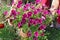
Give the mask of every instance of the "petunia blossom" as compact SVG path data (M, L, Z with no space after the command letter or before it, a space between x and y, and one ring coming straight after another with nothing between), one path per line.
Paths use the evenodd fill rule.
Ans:
M28 3L24 5L23 10L25 11L29 9L30 7L30 3Z
M18 28L21 28L22 27L22 23L20 21L18 24Z
M30 36L32 35L31 30L27 32L28 37L32 37Z
M22 1L18 1L17 8L20 8L22 5Z
M29 19L32 15L32 12L28 12L27 15Z
M60 15L60 8L58 11L57 9L57 14Z
M39 4L41 1L42 0L35 0L36 4Z
M37 29L40 30L45 30L46 29L46 25L39 25L41 26Z
M16 10L11 10L11 15L16 16L17 14Z
M39 35L38 31L37 30L34 34L35 37L38 37Z
M2 13L6 16L8 13L8 11L4 11L6 12Z

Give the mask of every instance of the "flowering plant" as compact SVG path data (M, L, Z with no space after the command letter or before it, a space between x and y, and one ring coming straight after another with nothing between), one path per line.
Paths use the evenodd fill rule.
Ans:
M10 14L11 13L10 15L7 19L10 20L11 24L18 29L18 34L19 34L19 36L21 36L22 38L25 38L26 40L40 40L41 39L41 40L44 40L47 39L47 37L45 33L45 30L47 28L47 26L49 26L49 25L52 22L53 19L52 19L51 12L48 10L48 7L45 6L45 5L41 5L41 1L39 1L37 0L35 1L35 4L32 3L26 3L25 5L22 3L22 1L18 1L18 3L17 4L14 4L14 1L12 5L16 5L16 6L14 6L14 8L11 10ZM4 15L6 16L6 15L8 15L8 12L6 11L6 12L4 12ZM9 17L12 17L12 18L9 18ZM15 10L14 8L16 8ZM23 40L23 39L20 39ZM9 18L9 19L8 18ZM8 21L9 22L9 21Z

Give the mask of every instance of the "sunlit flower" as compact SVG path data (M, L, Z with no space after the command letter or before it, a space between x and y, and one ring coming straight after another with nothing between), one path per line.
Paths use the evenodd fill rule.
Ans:
M32 12L28 12L27 15L29 19L32 15Z
M35 0L36 4L39 4L41 1L42 0Z
M28 37L31 37L32 34L31 31L28 31L27 33Z
M21 23L24 24L26 23L26 19L24 18L23 17Z
M35 6L33 4L30 8L33 10L35 10Z
M41 26L37 29L40 30L45 30L46 29L46 25L39 25Z
M30 21L28 24L28 27L32 26L31 25Z
M48 10L45 10L43 13L43 15L45 15L49 14Z
M23 10L25 11L29 9L30 7L30 3L28 3L24 5Z
M23 8L24 11L28 10L28 9L25 5Z
M21 28L22 27L22 23L20 21L18 24L18 28Z
M2 13L6 16L8 13L8 11L4 11L6 12Z
M37 11L40 12L43 10L40 8L38 8Z
M23 18L27 18L29 16L26 14L27 13L23 14Z
M30 7L30 3L28 3L24 5L28 6L26 7Z
M39 24L42 24L43 22L42 18L41 18L38 20Z
M57 14L60 15L60 8L58 11L57 9Z
M34 35L33 40L38 40L38 37L35 37Z
M39 35L38 31L37 30L34 34L35 37L38 37Z
M12 10L11 13L11 15L16 16L17 14L16 10Z
M39 13L38 12L37 10L34 10L34 13L35 15Z
M30 18L29 21L29 23L34 25L34 26L38 23L34 20L36 19Z
M22 1L18 1L17 8L20 8L22 5Z
M43 20L47 19L43 16L40 18Z

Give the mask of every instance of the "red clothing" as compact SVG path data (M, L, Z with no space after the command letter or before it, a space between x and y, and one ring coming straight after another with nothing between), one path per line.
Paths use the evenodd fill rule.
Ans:
M59 1L59 6L60 4L60 0Z
M42 0L41 3L44 4L49 7L51 6L52 0Z
M59 8L60 6L60 0L59 1Z
M51 0L47 0L46 5L46 6L50 7L52 2Z
M41 3L44 4L48 1L46 0L41 0Z

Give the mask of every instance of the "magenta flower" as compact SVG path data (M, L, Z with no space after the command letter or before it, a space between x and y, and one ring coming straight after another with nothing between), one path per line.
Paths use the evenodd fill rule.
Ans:
M27 13L23 14L23 18L27 18L29 16L26 14Z
M37 17L35 20L36 24L40 23L39 22L39 19Z
M18 15L21 13L19 12L15 13Z
M24 18L23 17L21 23L24 24L26 23L26 19Z
M31 37L32 34L31 31L28 31L27 33L28 37Z
M43 16L42 15L41 19L44 20L47 18Z
M24 11L28 10L30 7L30 3L27 3L23 8Z
M34 35L33 40L38 40L38 37L35 37Z
M43 15L48 15L49 14L48 10L45 10L43 13Z
M6 12L2 13L6 16L8 13L8 11L4 11Z
M21 28L22 27L22 23L20 21L18 24L18 28Z
M39 19L35 19L31 18L29 20L30 26L32 23L35 27L39 22Z
M60 9L58 10L57 11L58 15L60 15Z
M32 12L28 12L27 15L29 19L32 15Z
M42 24L43 22L42 18L41 18L38 20L39 24Z
M35 15L39 13L38 12L37 10L34 10L34 13Z
M28 27L32 26L31 25L30 21L29 23L28 21Z
M29 18L29 23L31 23L32 24L34 20L32 19L34 18Z
M25 5L23 8L24 11L28 10L28 9Z
M12 10L11 13L11 15L16 16L17 14L16 10Z
M34 34L35 37L38 37L39 35L40 34L36 31Z
M30 23L34 25L36 25L36 23L34 19L30 18L29 20L29 24Z
M36 4L39 4L41 1L42 0L35 0Z
M33 25L36 26L38 24L36 20L34 18Z
M31 5L33 6L29 7L33 10L35 10L35 6Z
M18 1L17 8L20 8L22 4L22 1Z
M46 25L40 25L40 28L39 26L38 30L42 30L46 29Z
M30 7L30 3L28 3L27 2L26 7Z
M40 36L44 36L46 34L43 33L41 34L40 35Z
M46 5L44 4L41 6L46 7Z
M40 12L43 10L40 8L38 8L37 11Z

